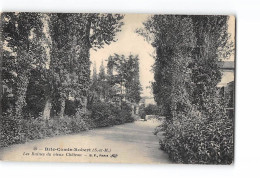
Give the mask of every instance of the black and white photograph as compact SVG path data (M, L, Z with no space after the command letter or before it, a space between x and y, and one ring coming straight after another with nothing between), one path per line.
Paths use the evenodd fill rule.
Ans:
M1 12L1 130L0 159L6 161L112 163L175 164L209 164L228 165L234 162L235 91L235 15L196 15L150 14L82 13L47 13L25 12Z

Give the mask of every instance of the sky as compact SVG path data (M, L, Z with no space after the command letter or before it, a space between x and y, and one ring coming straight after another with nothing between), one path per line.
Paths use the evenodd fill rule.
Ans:
M150 15L144 14L126 14L123 20L124 24L121 29L121 33L120 31L115 38L119 39L115 42L113 42L109 45L105 45L103 49L98 49L97 51L91 50L90 53L90 57L92 64L91 71L93 68L93 64L96 63L97 72L99 71L99 67L103 59L105 67L107 63L105 60L111 55L115 53L127 56L131 54L139 56L140 62L140 81L143 89L142 96L153 96L151 89L148 87L151 86L151 81L154 81L154 76L152 70L152 66L155 60L152 56L155 55L155 49L149 43L145 41L143 37L137 34L135 31L138 28L143 28L143 22L145 22ZM229 21L229 33L231 33L231 38L234 39L235 29L234 27L235 23L234 18L232 15ZM223 74L224 81L229 81L234 79L234 73ZM234 54L229 59L225 59L227 60L234 61Z

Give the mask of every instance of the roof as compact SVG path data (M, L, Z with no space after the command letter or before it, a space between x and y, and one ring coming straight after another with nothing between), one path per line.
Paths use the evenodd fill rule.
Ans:
M145 99L154 99L154 97L152 96L143 96L140 98Z
M218 63L221 69L232 70L234 70L234 61L222 61Z

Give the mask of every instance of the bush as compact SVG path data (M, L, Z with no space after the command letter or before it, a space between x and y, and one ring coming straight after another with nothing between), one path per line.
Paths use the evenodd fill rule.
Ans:
M160 111L157 105L151 104L147 105L149 106L144 107L144 106L145 105L141 106L140 111L140 117L143 119L145 119L145 116L148 115L160 115Z
M232 163L233 159L233 123L232 119L228 118L222 118L214 120L209 120L205 118L198 118L198 116L195 116L188 119L184 116L177 116L182 118L181 120L169 121L164 121L163 127L165 132L165 136L160 142L161 148L167 152L171 160L177 163L186 163L193 164L191 163L204 164L228 164Z
M134 119L131 114L132 112L132 110L130 106L125 103L123 103L121 107L123 108L121 109L118 117L121 119L122 123L131 122L135 121L134 120Z
M149 104L146 108L145 106L145 110L144 108L146 115L159 115L159 107L158 109L157 105Z
M50 137L58 135L65 134L75 133L88 130L90 126L88 118L82 118L78 116L74 117L70 117L66 116L62 118L55 117L48 120L44 120L40 117L36 118L32 116L28 116L27 118L17 118L13 116L6 116L2 118L1 127L2 125L1 136L1 140L0 147L5 147L14 144L23 143L30 140L39 139L47 137Z
M80 110L76 111L75 116L54 117L48 120L43 120L41 116L39 117L35 117L31 115L26 117L17 117L10 115L3 116L1 122L1 140L0 147L5 147L14 144L23 143L27 141L60 135L75 133L88 130L90 128L95 128L116 125L128 122L133 122L134 120L131 115L131 108L125 103L122 104L122 109L111 104L107 104L103 102L93 103L90 114L83 114Z
M8 117L2 117L1 122L1 140L0 147L2 147L7 146L12 144L17 143L21 140L19 140L18 124L18 120L16 120L14 119L16 118L7 116Z
M97 103L93 103L91 110L91 118L93 121L93 127L103 127L116 125L121 124L128 122L133 122L134 120L132 116L131 115L131 107L129 107L126 103L122 103L122 106L120 107L115 106L111 104L109 104L102 102L95 102Z
M78 108L80 108L80 102L76 100L75 101L67 100L66 99L65 107L65 111L64 111L66 115L70 116L74 116L76 113Z

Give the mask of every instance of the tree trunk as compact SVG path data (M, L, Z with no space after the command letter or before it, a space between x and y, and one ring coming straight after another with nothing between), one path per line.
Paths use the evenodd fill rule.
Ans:
M136 114L135 113L135 108L134 104L131 104L132 111L132 115Z
M87 112L87 97L83 97L82 106L83 113L86 114Z
M29 82L29 80L26 74L20 74L22 75L18 78L17 87L17 99L15 103L15 114L18 116L22 115L22 112L23 108L26 104L26 95L27 89Z
M135 114L138 115L139 115L139 106L137 105L136 107Z
M65 98L62 98L61 101L61 106L59 116L61 118L63 118L65 109Z
M50 114L52 106L51 101L50 99L47 99L45 105L43 113L43 119L45 120L49 120L50 118Z

